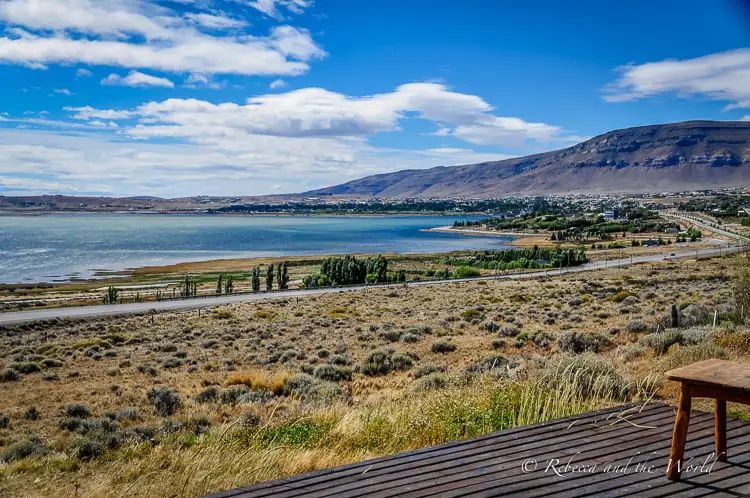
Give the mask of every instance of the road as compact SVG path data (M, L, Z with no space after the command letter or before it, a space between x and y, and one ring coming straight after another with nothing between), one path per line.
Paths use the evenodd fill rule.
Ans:
M334 293L364 291L375 288L395 288L407 286L441 285L458 282L505 279L522 279L546 277L570 273L577 273L629 266L633 264L656 262L670 259L718 256L731 254L743 250L741 246L685 251L676 251L668 256L661 254L639 256L585 264L577 267L462 279L410 282L406 284L387 284L375 286L363 286L301 290L296 290L251 294L241 294L139 303L130 303L114 305L97 305L0 313L0 325L7 325L32 321L53 319L106 317L169 311L206 308L231 304L262 301L272 299L309 296ZM707 230L715 231L716 229L706 227Z
M736 233L722 229L715 225L710 225L704 220L689 214L686 214L674 212L661 212L660 215L669 218L693 224L701 228L737 241L747 241L747 239Z

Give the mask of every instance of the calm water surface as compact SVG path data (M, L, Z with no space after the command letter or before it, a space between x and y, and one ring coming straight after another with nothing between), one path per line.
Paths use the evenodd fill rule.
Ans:
M472 249L505 248L511 239L492 237L474 237L419 231L424 228L450 225L456 220L469 219L460 216L350 217L305 217L261 216L255 217L189 216L83 215L51 215L32 217L0 216L0 283L67 281L76 278L90 278L98 271L118 271L135 267L228 258L355 253L420 253Z

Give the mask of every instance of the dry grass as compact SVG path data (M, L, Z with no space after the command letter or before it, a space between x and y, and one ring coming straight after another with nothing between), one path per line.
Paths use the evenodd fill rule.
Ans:
M0 330L0 413L10 416L10 426L0 430L0 454L36 435L51 453L0 465L0 496L193 496L300 472L558 417L636 399L661 398L671 402L676 393L671 385L660 382L664 369L713 355L747 359L750 330L730 323L732 262L719 259L639 266L634 268L529 281L486 281L332 294L229 306L212 313L166 313L145 317L23 325ZM94 426L111 414L117 435L152 429L155 436L141 443L128 442L91 460L80 458L80 443L93 439L94 430L85 434L60 428L67 420L62 408L75 403L85 404L92 414L87 423ZM677 304L685 321L698 320L719 311L719 326L710 336L699 337L685 330L682 342L667 346L663 353L637 343L668 316L671 304ZM355 370L374 350L391 351L403 368L371 377ZM150 389L169 388L179 395L180 407L173 416L159 417L147 396ZM607 337L609 347L581 356L560 355L561 341L576 332L578 349L587 350L591 338ZM320 366L354 370L351 380L330 382L314 377ZM37 364L39 370L4 379L5 371ZM502 369L486 369L486 358L496 355L507 360ZM432 345L442 341L456 346L453 352L432 352ZM24 417L34 407L40 417ZM181 425L175 433L164 429Z
M250 371L234 373L229 376L226 382L226 386L240 385L244 385L255 391L268 391L278 395L282 394L287 381L291 375L287 372L270 372L266 370L255 369Z

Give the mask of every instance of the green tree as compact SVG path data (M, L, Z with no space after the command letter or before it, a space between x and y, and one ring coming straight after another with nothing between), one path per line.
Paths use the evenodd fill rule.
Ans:
M271 291L273 287L274 273L274 266L273 264L269 264L267 268L265 282L266 280L266 289L267 291Z
M109 286L105 295L103 296L102 301L103 304L117 304L119 301L118 296L119 292L117 288L113 286Z
M220 273L218 279L217 283L216 292L217 295L221 295L223 287L223 275L221 274Z
M277 265L277 285L280 291L288 288L288 276L287 263L283 262Z
M190 276L186 275L182 283L181 290L181 296L186 297L197 296L197 285L198 285L197 281Z
M224 290L225 294L229 295L233 293L233 279L232 275L228 275L226 281Z
M260 291L260 276L261 272L259 266L255 266L252 270L251 279L251 284L253 292L256 292Z

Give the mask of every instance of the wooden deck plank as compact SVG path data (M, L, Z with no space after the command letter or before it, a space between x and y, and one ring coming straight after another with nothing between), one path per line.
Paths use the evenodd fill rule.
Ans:
M670 441L665 439L663 445L651 455L648 461L655 466L655 473L645 476L640 473L610 474L597 474L586 480L585 484L576 488L576 492L578 497L593 496L604 491L613 496L629 496L638 489L643 494L643 484L646 479L654 482L653 488L668 487L671 491L681 486L670 486L671 482L664 479L665 463L668 457ZM700 447L688 446L688 455L704 458L713 451L711 436L707 435L699 440L694 440ZM733 430L732 434L735 438L743 437L742 442L746 441L750 442L750 430L738 422L734 422L730 426ZM540 493L539 496L546 496L558 490L560 486L554 485L544 489L544 493ZM625 463L628 456L614 461L618 463ZM696 432L692 431L691 436L695 437ZM619 491L624 494L615 494Z
M563 479L558 477L551 471L545 474L542 470L523 475L520 464L511 470L512 474L502 473L496 476L486 476L482 479L475 478L462 482L462 489L454 491L443 491L436 487L441 496L450 497L466 496L468 491L476 496L524 496L541 494L540 488L559 484L559 493L570 492L578 488L582 480L591 478L592 474L584 473L569 475ZM625 453L630 457L635 448L644 448L644 451L660 447L670 442L663 434L655 434L650 437L644 437L631 433L631 444L623 444L618 440L613 440L612 443L598 452L588 452L573 442L566 453L547 453L543 455L538 455L538 460L546 462L551 458L559 458L562 463L566 458L581 450L581 461L588 461L599 458L602 462L612 459L614 455ZM708 414L702 414L701 419L696 421L697 434L705 438L711 437L713 427L712 420ZM432 492L420 496L433 496L437 494ZM500 487L502 483L501 491L497 491Z
M402 496L423 496L418 490L435 486L438 479L449 476L456 480L475 477L480 468L484 472L480 479L487 479L490 474L497 473L513 476L519 474L523 461L532 457L537 457L542 450L546 453L555 451L564 457L570 446L570 437L575 434L563 434L558 437L535 441L531 444L521 444L517 447L505 448L501 451L481 455L477 464L460 459L448 465L443 469L425 468L426 473L422 479L408 479L399 490ZM620 425L616 427L605 428L591 436L577 439L577 441L588 443L588 448L610 449L613 442L629 442L637 444L643 437L633 433L630 426ZM672 414L659 414L657 418L647 419L651 422L663 423L671 420ZM388 487L399 485L402 481L389 481ZM385 495L381 492L367 496L379 497Z
M669 482L665 476L675 410L664 404L649 404L640 411L631 405L503 431L478 437L301 475L217 494L213 498L302 498L323 498L333 496L383 498L399 496L404 498L478 496L652 496L736 496L750 491L750 423L731 419L727 421L729 460L727 464L718 462L710 474L692 475L680 482ZM567 458L575 454L574 461L596 463L599 467L606 463L624 463L637 451L651 455L650 462L660 470L651 474L593 472L568 474L563 478L539 471L524 473L521 468L522 461L533 458L546 465L550 458L557 458L563 466ZM713 414L693 410L685 456L704 457L714 450ZM610 426L616 415L626 408L633 414L630 423L622 420Z

